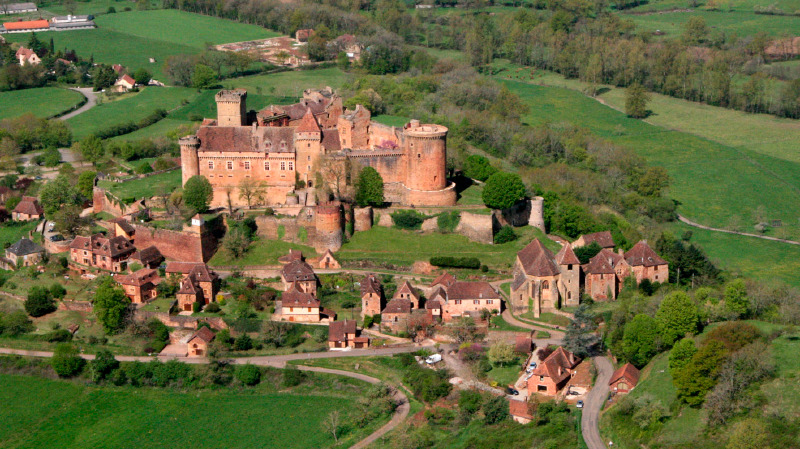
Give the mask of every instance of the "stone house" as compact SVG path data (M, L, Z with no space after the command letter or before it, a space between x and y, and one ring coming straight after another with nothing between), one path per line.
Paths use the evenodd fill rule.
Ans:
M584 272L585 292L594 300L603 301L601 300L615 299L620 292L624 279L631 274L630 267L622 254L604 248L585 265L582 268Z
M8 269L17 269L21 267L38 265L45 253L45 249L27 238L22 238L7 248L5 252L5 264L9 265Z
M136 262L147 268L157 268L165 259L156 246L150 246L141 250L138 250L131 255L130 259L131 263Z
M612 249L616 246L610 231L604 231L582 235L571 244L573 248L583 247L595 242L602 248Z
M629 251L625 252L624 257L636 279L637 283L641 283L645 278L652 282L665 283L669 281L668 263L656 254L654 250L648 245L646 240L642 240L635 244Z
M135 243L135 228L124 218L120 217L110 221L113 225L114 236L121 236L134 243Z
M479 319L484 310L500 313L502 305L502 301L498 292L487 282L477 282L456 281L432 285L430 300L440 305L438 310L433 305L431 309L425 308L430 311L432 318L436 318L436 313L440 312L441 320L446 323L461 317L471 316Z
M327 249L323 255L320 258L318 262L318 267L321 269L339 269L342 267L338 261L334 256L330 249Z
M563 306L574 306L579 304L580 300L581 271L580 262L569 244L565 244L556 256L537 239L534 239L531 243L521 250L517 255L514 267L514 280L511 286L511 307L517 311L525 311L532 310L535 317L539 317L542 312L552 312Z
M295 322L321 322L321 306L320 301L315 298L315 296L310 293L305 292L300 282L295 282L290 285L289 289L283 292L281 299L281 320Z
M615 371L612 375L609 382L610 390L615 393L622 394L628 393L631 390L637 385L639 379L640 373L638 369L630 363L627 363Z
M129 275L118 275L114 277L114 280L121 285L125 293L133 304L143 304L157 297L158 295L157 287L161 281L157 270L147 268L143 268Z
M560 346L535 368L527 382L527 389L530 394L535 392L550 396L554 396L566 385L569 380L575 373L576 366L580 363L580 359Z
M380 282L374 274L368 274L360 281L360 290L362 303L361 312L362 318L366 316L372 316L380 314L384 307L385 299L382 286Z
M412 305L412 309L418 309L420 302L420 297L419 293L408 281L404 281L397 289L393 296L393 299L405 299L410 301Z
M206 264L197 262L169 262L164 272L169 276L181 276L179 292L175 295L178 301L178 309L181 311L193 311L193 303L200 303L206 305L214 301L215 297L219 290L219 277L214 271L210 270Z
M394 298L389 301L381 313L381 324L387 326L396 332L402 331L407 329L408 322L413 308L411 300L402 298Z
M281 271L281 279L284 286L284 290L288 290L293 284L297 283L302 287L303 291L312 295L316 296L318 281L317 277L312 267L301 258L294 258L285 265Z
M509 399L509 413L514 421L524 425L529 423L533 420L533 416L531 415L529 410L527 401L522 401L513 399Z
M28 196L23 196L22 200L17 205L12 212L12 219L19 221L38 220L44 217L44 213L43 209L39 203L37 198Z
M114 272L121 272L126 270L130 256L135 252L135 248L128 240L121 236L117 237L107 238L100 234L96 234L89 237L77 236L69 246L71 259L75 263Z
M369 347L369 337L359 337L356 320L332 321L329 326L329 336L328 343L331 350L343 349L350 348L361 349Z
M214 333L210 328L203 326L198 329L190 338L187 344L187 353L188 357L202 357L207 355L208 351L208 346L215 337Z

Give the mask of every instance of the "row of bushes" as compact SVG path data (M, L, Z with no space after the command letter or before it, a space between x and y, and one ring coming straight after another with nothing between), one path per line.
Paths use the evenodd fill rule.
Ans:
M114 125L99 131L95 134L101 139L106 139L130 133L154 124L167 116L167 111L163 109L157 109L147 116L137 122L131 121L126 123Z
M437 267L460 268L477 269L481 268L481 264L479 258L469 257L436 256L430 258L430 264Z

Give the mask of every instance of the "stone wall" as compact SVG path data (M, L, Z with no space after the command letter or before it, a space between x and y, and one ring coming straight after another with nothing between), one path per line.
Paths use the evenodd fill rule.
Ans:
M116 217L120 217L126 215L142 210L145 206L143 200L137 201L129 205L122 204L119 199L109 192L103 189L95 187L93 191L93 213L106 212Z
M357 232L362 231L366 231L371 229L373 222L373 211L371 207L365 207L363 208L355 208L354 213L354 230Z
M137 248L146 248L152 245L157 247L163 256L167 259L188 262L208 262L216 249L216 241L210 233L199 234L161 229L156 229L144 226L133 224L135 231L135 240Z
M170 315L165 312L151 312L138 309L134 312L134 319L139 322L146 322L152 319L156 319L160 321L164 324L169 327L197 329L199 322L206 322L214 329L218 330L227 329L228 326L221 317L208 317L196 318L188 316L174 315Z
M65 300L59 302L58 310L66 311L91 312L93 309L92 303L88 301L75 301Z
M494 220L492 215L487 215L475 214L467 212L461 212L461 217L455 232L465 236L474 241L489 244L493 244L493 236Z
M517 227L529 225L538 228L544 232L543 201L543 197L536 197L532 199L528 199L519 202L510 208L500 211L495 211L496 218L501 226L509 225Z

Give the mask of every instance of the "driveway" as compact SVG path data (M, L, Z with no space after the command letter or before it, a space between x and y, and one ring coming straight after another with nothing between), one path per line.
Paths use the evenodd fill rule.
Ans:
M97 95L92 88L71 88L69 89L80 93L87 98L87 102L82 106L76 110L62 116L57 119L61 120L66 120L73 117L83 113L96 106L97 104Z
M601 436L599 430L599 418L600 412L609 392L609 386L608 384L613 373L613 366L609 358L604 356L595 356L592 359L597 369L597 375L594 386L590 392L586 395L581 424L581 428L584 440L589 449L607 449L607 446Z

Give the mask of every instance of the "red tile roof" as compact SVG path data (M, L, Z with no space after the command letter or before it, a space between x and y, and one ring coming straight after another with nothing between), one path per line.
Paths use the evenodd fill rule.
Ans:
M419 300L420 296L416 289L412 287L408 281L404 281L399 288L398 288L392 298L398 298L404 294L413 296L415 299Z
M432 287L438 285L444 285L446 288L453 284L456 280L454 276L453 276L446 271L436 278L431 284Z
M511 399L509 399L509 414L514 417L518 417L532 420L533 416L529 414L528 408L528 404L527 402Z
M44 213L43 209L39 203L36 197L24 196L20 202L15 208L13 212L29 215L43 215Z
M321 133L321 130L313 114L310 109L307 109L300 122L295 132L300 132Z
M296 281L290 285L290 289L283 293L281 298L282 302L282 307L320 307L320 301L316 299L309 293L305 293L300 285Z
M596 255L590 259L589 263L582 267L586 274L614 274L616 264L622 260L622 256L607 249L603 249Z
M560 265L564 265L575 264L579 265L580 261L575 254L573 250L571 245L567 242L556 255L555 258L556 263Z
M7 30L11 31L12 30L40 29L49 29L50 25L47 20L37 20L33 21L28 21L6 22L3 23L3 27Z
M625 253L624 257L630 266L654 266L665 265L668 263L657 255L649 246L646 241L642 240L637 243L632 249Z
M601 231L603 232L598 232L584 235L578 238L580 239L582 238L584 245L588 245L593 242L597 242L601 248L614 248L615 244L613 237L610 231Z
M636 367L629 363L626 363L612 374L609 384L610 385L624 378L626 380L627 380L631 387L635 386L638 382L640 374L640 371Z
M206 265L201 262L174 262L172 261L167 263L165 271L168 274L186 274L190 273L195 266L202 265Z
M553 276L561 273L555 262L555 258L552 252L544 246L538 238L536 238L518 253L518 257L526 274L533 276Z
M532 373L535 376L542 376L549 377L557 384L570 376L570 370L577 366L580 360L571 353L565 350L563 347L559 346L556 350L545 359Z
M341 342L346 341L346 334L356 334L356 320L345 320L343 321L335 321L330 323L329 330L329 341Z
M158 285L161 280L158 274L157 270L145 268L143 268L129 275L118 275L114 278L120 285L131 285L141 287L149 284Z
M381 295L382 288L380 283L377 278L374 274L368 274L361 280L360 285L360 291L362 297L370 293L374 294Z
M196 338L198 338L208 343L214 339L215 335L213 331L207 327L203 326L195 332L189 340L189 343Z
M493 287L487 282L480 281L476 282L457 281L448 288L446 290L447 301L458 300L491 299L499 299L500 297Z

